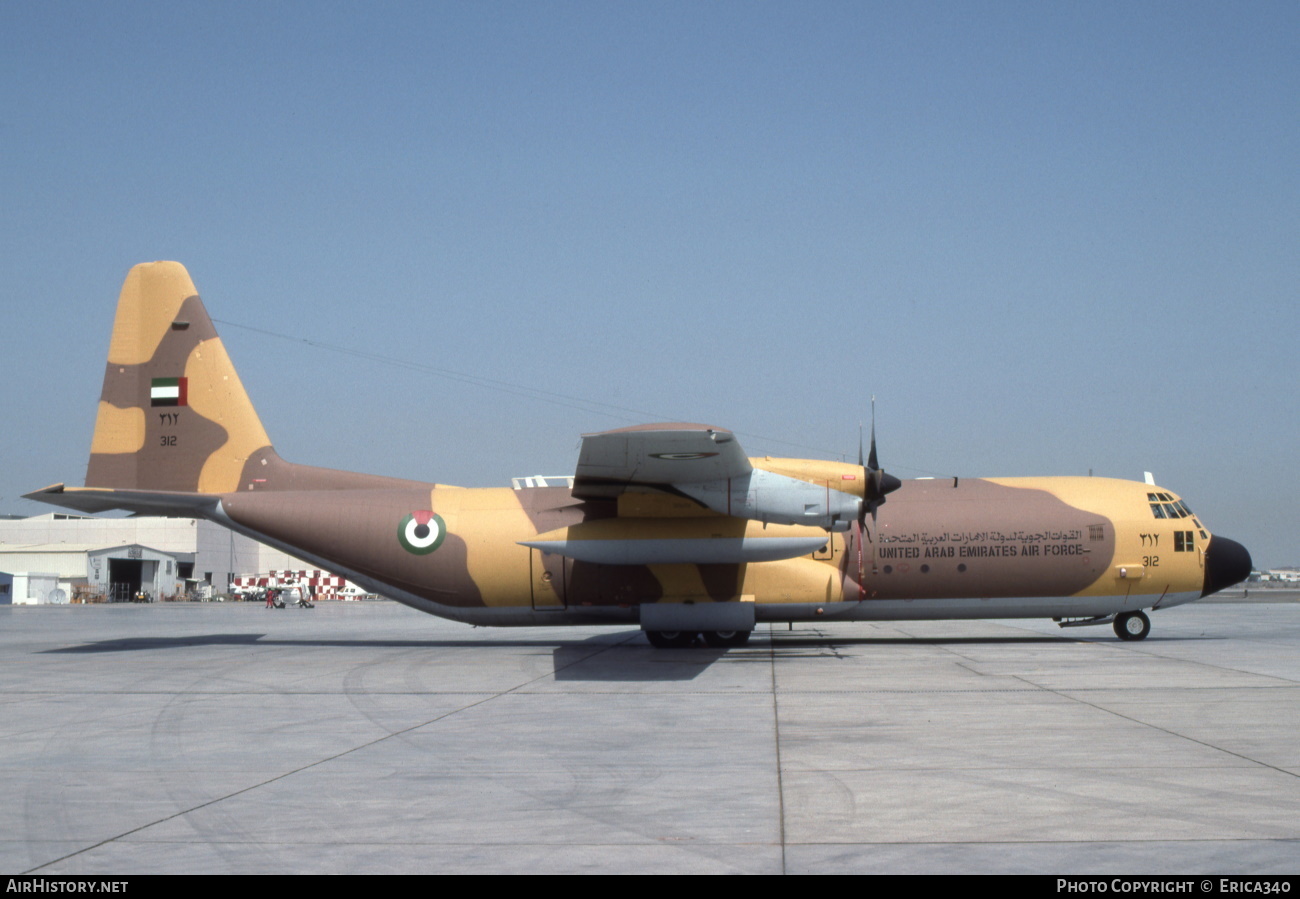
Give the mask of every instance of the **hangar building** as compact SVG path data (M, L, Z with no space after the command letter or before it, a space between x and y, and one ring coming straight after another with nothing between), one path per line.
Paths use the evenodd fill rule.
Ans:
M11 574L9 594L0 593L0 603L66 602L82 590L112 601L129 599L143 590L153 598L168 598L193 593L226 592L233 578L242 573L310 567L305 562L207 521L143 516L116 518L83 516L54 512L28 518L0 518L0 571Z

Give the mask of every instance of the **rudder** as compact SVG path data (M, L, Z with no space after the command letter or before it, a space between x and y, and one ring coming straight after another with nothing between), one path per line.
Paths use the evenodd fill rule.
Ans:
M274 455L266 433L184 266L175 261L137 264L127 275L119 298L86 479L86 487L218 493L237 491L247 465Z

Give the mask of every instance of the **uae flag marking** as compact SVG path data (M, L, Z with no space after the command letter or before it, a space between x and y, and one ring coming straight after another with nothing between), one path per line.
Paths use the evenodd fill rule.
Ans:
M151 405L155 407L164 406L173 407L187 405L187 377L173 377L171 378L153 378L151 384Z

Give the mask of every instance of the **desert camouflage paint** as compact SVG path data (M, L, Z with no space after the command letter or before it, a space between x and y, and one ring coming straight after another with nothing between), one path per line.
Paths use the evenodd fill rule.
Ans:
M974 617L1092 617L1175 605L1245 578L1250 556L1238 544L1210 534L1175 495L1147 484L1099 478L924 479L904 482L869 517L863 504L872 469L837 462L744 457L730 432L701 425L650 425L586 436L575 487L468 489L290 464L278 456L183 265L161 261L132 268L119 299L84 488L50 487L29 496L87 512L113 508L212 519L424 611L481 624L515 625L641 621L643 606L675 605L674 618L656 610L655 621L740 621L741 630L760 621Z

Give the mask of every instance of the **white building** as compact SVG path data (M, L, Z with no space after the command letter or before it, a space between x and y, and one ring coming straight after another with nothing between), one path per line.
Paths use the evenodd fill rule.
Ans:
M121 518L90 517L64 513L49 513L25 519L0 519L0 571L14 573L10 596L13 603L58 601L60 589L66 602L81 586L109 598L126 599L143 589L156 599L194 592L226 592L236 574L315 567L207 521L142 516ZM48 582L50 575L58 581L51 587ZM32 581L32 575L46 576Z

